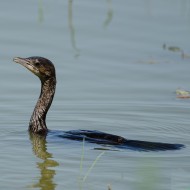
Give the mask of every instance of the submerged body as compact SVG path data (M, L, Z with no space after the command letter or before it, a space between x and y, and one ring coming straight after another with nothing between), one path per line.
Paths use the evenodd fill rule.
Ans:
M29 130L31 133L38 134L46 136L48 133L48 129L46 125L46 115L51 105L55 93L56 85L56 75L55 68L52 62L45 58L41 57L37 57L21 58L17 57L13 59L17 63L21 64L37 76L38 76L41 81L41 91L40 96L37 102L30 120L29 125ZM154 151L165 150L176 150L184 147L184 145L178 144L173 144L153 142L133 140L129 140L120 136L110 134L98 131L82 130L73 130L75 131L56 132L56 136L73 140L82 140L85 138L86 141L99 144L111 145L116 146L120 148L131 148L137 150L143 150L147 151L150 150Z

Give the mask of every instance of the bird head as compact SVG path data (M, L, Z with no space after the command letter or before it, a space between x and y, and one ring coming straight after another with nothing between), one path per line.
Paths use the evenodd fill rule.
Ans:
M36 56L32 57L25 58L15 57L13 60L13 61L20 64L25 67L30 71L40 78L40 79L42 82L48 79L48 78L55 77L55 69L53 63L49 60L45 58Z

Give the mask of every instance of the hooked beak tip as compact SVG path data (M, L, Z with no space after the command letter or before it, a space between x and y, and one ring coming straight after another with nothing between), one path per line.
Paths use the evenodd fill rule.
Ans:
M18 63L19 59L19 57L14 57L13 60L14 62Z
M24 65L29 64L29 60L26 58L15 57L14 59L13 57L13 61L20 64L26 66Z

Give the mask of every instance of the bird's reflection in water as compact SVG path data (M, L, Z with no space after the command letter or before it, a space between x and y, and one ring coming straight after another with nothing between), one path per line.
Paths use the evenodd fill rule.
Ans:
M53 157L51 153L47 152L47 146L46 137L30 133L30 139L32 143L33 151L36 156L42 160L41 162L37 162L37 167L40 171L41 175L39 178L39 181L35 184L32 185L33 188L38 188L42 190L54 190L56 186L56 185L53 180L54 179L54 175L56 175L56 173L54 169L52 169L60 164L52 159Z

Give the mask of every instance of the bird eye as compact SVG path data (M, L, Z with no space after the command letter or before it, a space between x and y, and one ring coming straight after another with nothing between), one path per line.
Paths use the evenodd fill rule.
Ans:
M41 63L37 62L36 61L35 66L39 67L37 66L40 66L40 64Z

